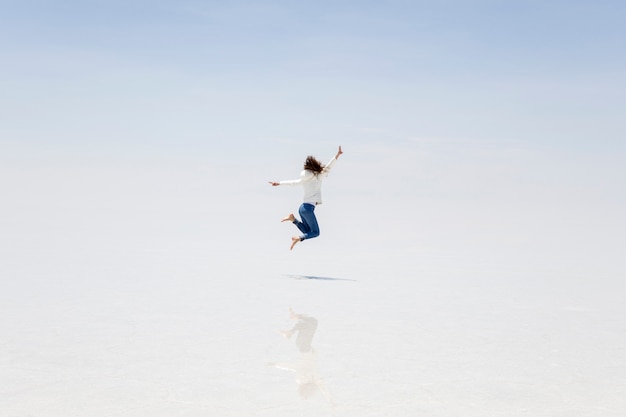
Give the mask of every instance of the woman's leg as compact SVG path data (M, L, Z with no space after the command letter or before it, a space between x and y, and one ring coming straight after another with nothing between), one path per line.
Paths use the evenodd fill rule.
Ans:
M314 238L320 235L319 226L314 212L315 208L315 205L305 203L300 206L299 213L302 220L301 223L305 227L300 227L300 225L296 224L303 233L301 240Z
M308 233L311 231L309 225L303 220L304 221L300 221L296 219L293 222L303 234L307 234Z
M304 234L310 232L310 228L307 223L301 221L295 218L294 214L289 214L289 215L285 217L280 221L283 222L287 221L291 222L297 226L300 231ZM302 208L299 209L302 210Z
M318 222L314 213L315 205L304 203L299 207L299 213L302 220L300 221L294 218L293 222L303 234L300 236L296 236L292 237L292 242L290 250L299 242L308 239L314 238L320 235Z

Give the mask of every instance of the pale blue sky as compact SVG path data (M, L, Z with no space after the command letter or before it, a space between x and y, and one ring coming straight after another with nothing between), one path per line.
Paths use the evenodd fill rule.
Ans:
M281 2L121 1L59 2L25 1L4 5L0 18L0 50L4 59L0 71L0 162L15 161L16 172L5 164L5 179L27 173L30 166L47 162L88 164L99 158L128 158L138 164L158 165L163 158L196 158L197 165L213 166L223 181L246 185L246 193L271 181L297 176L303 157L310 153L327 160L341 143L347 152L336 187L355 201L381 201L393 208L410 198L437 198L479 202L504 200L517 204L535 201L608 207L616 214L626 202L626 139L626 32L623 28L624 5L620 2L540 1L495 1Z
M292 2L112 1L58 2L26 1L3 5L0 20L0 50L2 54L0 110L2 141L15 145L29 143L73 149L106 147L117 151L172 150L194 153L232 145L237 149L264 144L274 139L343 141L347 144L375 139L390 145L412 139L530 144L596 152L624 152L626 88L626 37L622 22L626 8L621 2L541 1L484 1Z

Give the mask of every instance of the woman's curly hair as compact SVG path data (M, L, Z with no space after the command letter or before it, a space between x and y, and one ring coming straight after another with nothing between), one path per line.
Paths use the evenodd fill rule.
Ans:
M311 171L315 174L318 174L322 172L325 166L314 157L312 156L307 156L306 160L304 164L304 169L307 170Z

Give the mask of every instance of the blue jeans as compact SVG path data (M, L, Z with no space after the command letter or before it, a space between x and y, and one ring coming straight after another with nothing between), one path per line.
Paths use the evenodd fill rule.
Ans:
M316 217L314 212L315 208L315 205L307 203L303 203L299 209L299 214L302 220L300 221L297 219L293 222L303 234L300 238L302 240L309 239L317 237L320 233L319 228Z

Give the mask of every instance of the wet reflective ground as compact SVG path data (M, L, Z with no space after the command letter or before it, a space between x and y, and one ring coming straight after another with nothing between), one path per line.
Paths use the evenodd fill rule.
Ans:
M423 414L434 416L546 416L563 415L618 416L625 407L626 335L623 330L624 312L616 290L581 281L571 284L503 272L476 276L414 269L413 273L369 275L365 272L322 278L274 272L253 271L241 266L218 270L191 256L177 274L173 268L183 258L144 254L125 262L135 266L124 271L89 271L82 267L40 276L32 274L13 286L4 285L1 322L4 335L0 344L0 408L7 417L87 415L128 416L412 416Z

